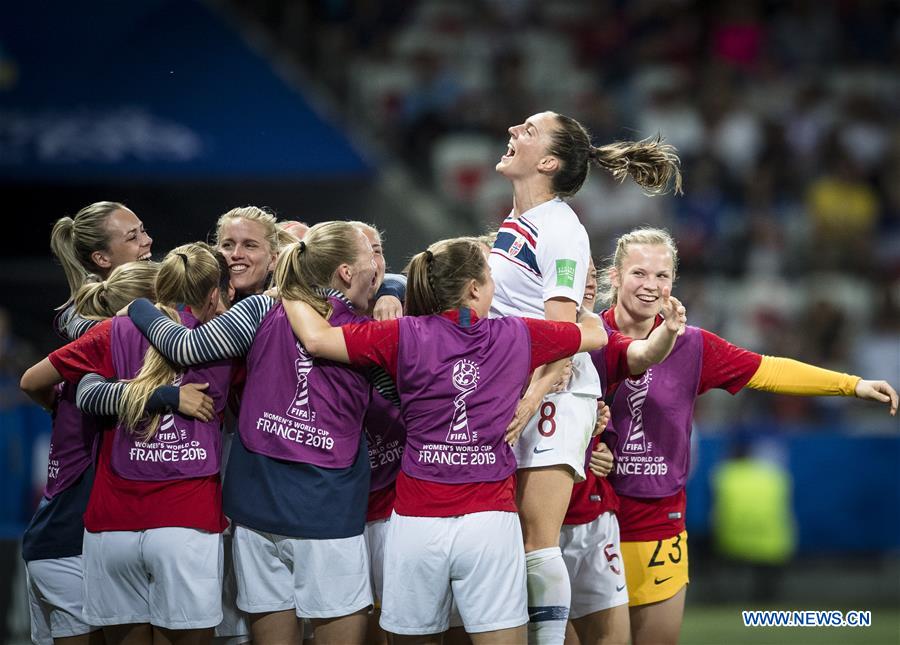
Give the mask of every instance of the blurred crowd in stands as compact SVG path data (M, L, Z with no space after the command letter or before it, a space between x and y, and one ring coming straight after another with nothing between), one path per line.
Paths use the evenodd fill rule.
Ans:
M660 134L680 150L685 178L684 197L645 198L633 184L618 185L602 172L595 172L573 204L592 236L595 257L606 256L615 235L645 223L667 227L677 236L681 254L679 293L688 303L692 322L714 329L733 342L763 353L788 355L833 368L900 381L900 120L900 3L871 0L797 0L708 3L691 0L327 0L302 4L275 0L233 0L238 11L262 24L279 52L290 57L341 106L343 122L382 144L446 200L448 212L484 229L495 226L510 209L508 183L493 173L493 166L505 150L506 128L545 108L573 115L588 126L597 144ZM783 421L839 422L847 402L778 398L773 415ZM755 398L744 395L744 410L753 417Z

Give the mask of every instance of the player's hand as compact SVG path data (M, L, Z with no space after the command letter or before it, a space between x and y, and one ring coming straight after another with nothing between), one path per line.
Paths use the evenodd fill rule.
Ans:
M394 320L403 316L403 304L397 297L390 295L384 295L377 300L373 310L373 316L376 321Z
M883 380L877 381L873 381L861 379L856 385L855 394L857 398L890 404L890 415L895 417L898 409L898 393L890 384Z
M190 383L179 387L179 399L178 412L183 415L207 422L213 419L214 413L213 399L203 392L208 388L209 383Z
M526 396L521 399L518 404L513 418L507 428L504 439L510 446L514 446L517 442L523 430L528 422L536 413L541 400L535 401Z
M571 378L573 370L573 365L572 360L568 360L565 364L559 379L554 385L551 390L552 393L558 393L564 391L567 387Z
M671 287L665 286L662 290L662 306L660 312L668 329L675 332L680 336L684 334L687 320L686 313L686 309L678 299L671 295Z
M607 404L602 400L598 399L597 404L597 417L594 429L591 436L597 436L603 432L611 419L611 410Z
M599 477L606 477L612 470L614 462L613 456L607 445L601 442L597 448L591 452L589 467L594 474Z
M274 285L264 291L263 294L264 295L275 300L279 299L279 291L277 286Z

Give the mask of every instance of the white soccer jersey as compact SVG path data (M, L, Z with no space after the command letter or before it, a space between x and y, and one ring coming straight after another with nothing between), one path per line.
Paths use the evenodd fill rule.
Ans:
M590 256L588 235L572 209L563 200L556 198L533 208L516 218L511 215L501 224L489 261L495 283L495 291L490 313L493 318L513 315L545 319L544 302L559 297L570 299L580 306L583 299ZM601 396L600 380L587 354L576 355L572 378L567 391L574 393Z

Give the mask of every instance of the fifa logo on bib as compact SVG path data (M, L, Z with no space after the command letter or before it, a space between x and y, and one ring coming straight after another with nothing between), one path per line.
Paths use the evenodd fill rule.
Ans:
M287 415L293 418L309 422L315 420L315 412L311 411L309 407L309 374L313 366L313 358L309 355L301 344L297 342L298 357L295 361L295 366L297 377L297 383L295 396L287 411Z
M179 443L186 435L186 430L179 430L175 424L175 418L174 413L170 412L161 417L160 426L153 438L153 443L170 444ZM177 387L181 385L184 374L177 374L171 384Z
M471 361L463 359L456 362L453 367L451 380L453 384L460 392L454 399L454 410L449 431L446 440L447 444L463 444L471 442L471 434L468 427L466 403L464 399L476 389L479 376L479 368L477 364Z
M652 380L652 370L648 369L646 373L638 380L627 379L622 383L626 390L626 399L631 421L626 440L622 449L622 454L641 454L647 452L646 439L643 426L642 408L648 393L650 381Z

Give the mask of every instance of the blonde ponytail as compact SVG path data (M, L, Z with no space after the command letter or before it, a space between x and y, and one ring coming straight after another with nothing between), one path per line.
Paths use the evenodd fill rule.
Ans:
M359 236L364 234L353 223L341 221L334 221L317 224L310 228L302 240L290 245L283 250L277 262L274 277L280 297L286 300L293 300L305 302L326 318L331 312L331 306L320 291L330 287L335 273L342 264L356 264L358 257L358 244Z
M680 170L680 161L674 146L663 143L662 137L658 136L635 142L618 142L598 147L592 147L590 158L595 164L611 173L615 179L621 183L629 176L650 195L664 194L670 190L670 184L675 194L682 194L682 178Z
M221 260L210 246L200 241L178 247L169 252L160 265L155 285L156 295L160 302L157 306L171 319L180 324L181 319L174 307L179 304L184 304L198 310L204 307L211 292L219 286ZM154 414L148 419L145 414L146 401L159 386L173 383L179 371L178 367L169 361L151 345L146 352L143 365L137 376L126 385L119 407L119 418L122 425L146 442L152 441L157 431L161 414Z
M69 286L70 296L66 304L73 299L77 291L88 279L91 274L104 276L106 272L95 264L90 256L96 251L108 251L109 238L106 227L107 218L117 210L128 210L125 206L118 202L101 201L91 204L81 209L74 217L62 217L55 223L51 233L51 250L62 266Z
M117 312L137 298L155 299L155 282L160 267L159 263L148 261L135 261L121 265L112 271L106 280L94 280L83 285L76 293L73 302L76 314L88 319L101 320L115 316Z

